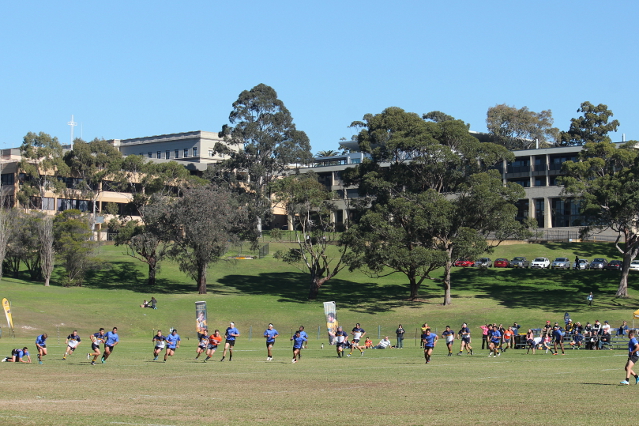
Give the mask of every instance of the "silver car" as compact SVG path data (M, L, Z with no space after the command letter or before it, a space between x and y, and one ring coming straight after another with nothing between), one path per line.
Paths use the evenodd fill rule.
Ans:
M551 269L569 269L571 265L571 263L569 259L564 257L558 257L553 261L551 265Z
M493 263L491 259L489 258L481 258L475 261L475 267L486 268L492 267L493 265Z
M588 269L589 265L589 261L586 259L579 259L577 263L573 263L573 268L576 269L580 270L584 270Z
M606 267L608 263L607 259L603 258L595 258L590 264L589 268L591 269L595 269L602 270Z

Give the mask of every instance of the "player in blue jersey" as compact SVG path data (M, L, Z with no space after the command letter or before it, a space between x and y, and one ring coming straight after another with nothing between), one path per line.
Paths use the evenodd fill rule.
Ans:
M161 329L160 331L159 329L154 337L153 336L152 342L154 345L153 356L153 360L155 361L159 358L159 353L164 349L166 345L165 341L167 337L163 336Z
M167 344L164 357L164 362L166 362L169 356L173 356L176 349L180 347L181 338L177 333L177 329L173 329L171 333L167 336L166 336L165 340Z
M493 353L496 357L501 355L499 348L501 340L501 333L496 325L491 325L493 326L489 326L488 338L490 339L488 347L490 352L489 353L489 357L493 356Z
M275 342L275 340L279 335L277 331L274 327L272 323L269 323L267 328L264 333L264 338L266 339L267 357L267 361L271 361L273 359L272 354L272 348Z
M443 332L441 337L445 339L448 351L448 355L446 356L452 356L454 339L455 339L455 333L451 330L450 326L447 325L444 332Z
M23 349L17 348L12 350L10 357L3 358L1 361L4 362L12 362L31 363L30 355L27 347L21 348Z
M336 331L334 333L334 341L336 348L337 354L340 359L343 355L344 347L348 340L348 335L341 326L338 326Z
M66 357L74 352L74 351L78 346L81 342L81 339L77 332L77 330L74 330L67 338L66 340L67 348L63 357L63 360L66 360Z
M473 351L471 345L470 346L471 340L471 334L470 329L467 324L468 323L463 323L458 333L458 337L461 341L460 350L457 355L461 355L465 348L469 354L473 356Z
M635 379L635 383L639 385L639 376L633 371L633 367L639 359L639 342L635 336L635 331L631 330L628 334L629 339L628 348L628 359L625 367L626 375L626 380L619 382L623 385L628 385L631 374Z
M557 355L558 354L557 345L558 347L558 344L562 351L562 355L565 355L565 353L563 341L564 338L561 330L559 326L555 325L552 332L551 336L552 342L553 340L554 351L553 355Z
M306 339L302 348L300 349L307 349L307 345L308 337L307 333L306 333L303 325L299 326L300 336ZM298 356L298 359L301 358L301 350Z
M227 349L229 352L229 361L232 361L233 350L236 340L236 338L240 335L239 331L235 326L234 322L230 322L229 326L226 330L224 336L226 340L223 352L223 358L219 361L224 361L226 357Z
M209 340L208 332L206 328L202 328L201 330L202 331L198 333L198 342L199 340L198 346L196 350L196 355L195 360L197 360L202 353L206 352Z
M291 362L296 363L299 359L300 352L304 344L307 340L305 337L301 336L301 332L299 330L295 332L295 335L289 340L293 341L293 358Z
M92 346L93 353L87 353L87 359L90 359L93 355L93 360L91 361L91 365L95 365L96 360L101 354L100 349L100 345L105 342L106 338L106 334L105 333L104 328L100 328L98 332L90 336L92 342Z
M119 337L117 331L118 331L117 327L113 327L112 331L106 333L105 336L104 349L104 353L101 359L102 364L103 362L104 364L113 351L115 346L119 343Z
M427 328L421 336L421 340L423 344L424 351L424 355L426 362L427 365L430 361L433 350L438 340L438 336L436 334L432 333L430 328Z
M48 337L48 333L43 333L45 334L42 334L37 337L35 342L38 353L37 358L38 358L39 364L43 364L42 358L47 355L46 341Z

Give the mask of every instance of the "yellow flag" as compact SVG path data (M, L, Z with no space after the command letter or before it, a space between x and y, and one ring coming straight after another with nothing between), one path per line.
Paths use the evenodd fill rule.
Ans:
M11 311L10 309L10 305L9 301L5 298L3 298L2 303L4 309L8 324L11 328L13 330L14 328Z

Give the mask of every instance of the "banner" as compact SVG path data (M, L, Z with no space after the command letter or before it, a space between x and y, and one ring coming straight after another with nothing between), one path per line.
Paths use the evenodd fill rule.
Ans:
M2 303L7 321L8 324L13 332L14 328L12 316L10 308L10 304L8 300L5 298L3 298Z
M639 318L639 310L636 310L634 313L634 318Z
M205 301L195 301L196 311L196 332L199 333L208 330L207 319L207 309Z
M329 344L333 344L333 339L338 326L338 322L336 312L336 305L334 301L329 302L324 302L324 309L326 321L329 340Z

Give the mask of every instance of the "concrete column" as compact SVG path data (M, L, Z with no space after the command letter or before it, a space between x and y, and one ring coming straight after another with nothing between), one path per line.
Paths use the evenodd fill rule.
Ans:
M545 196L544 201L544 227L548 229L552 228L552 214L551 203L551 199Z

